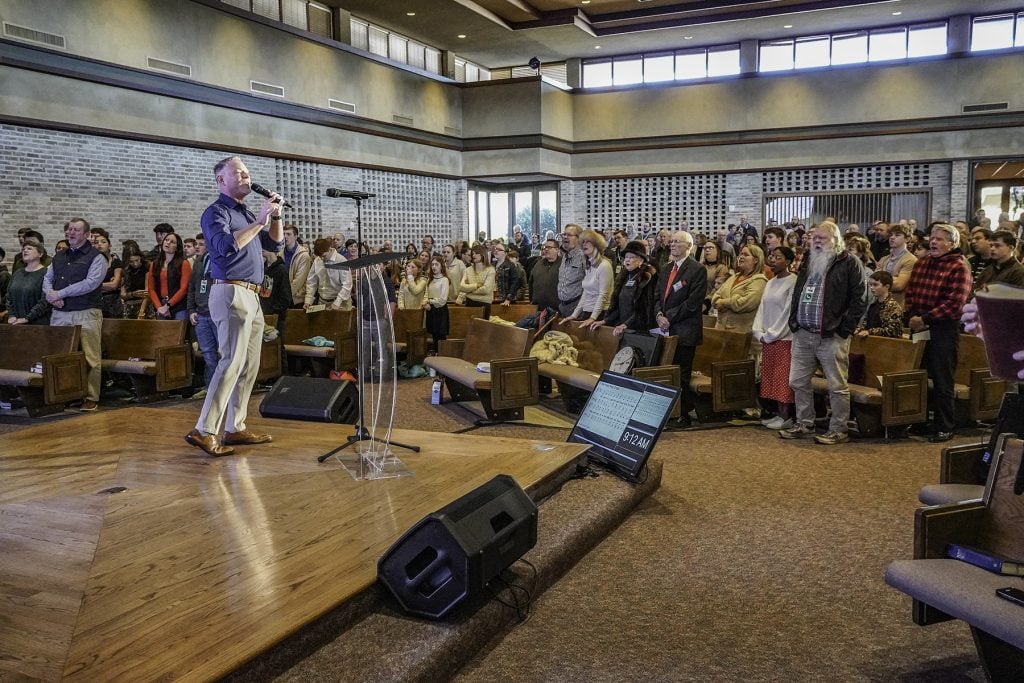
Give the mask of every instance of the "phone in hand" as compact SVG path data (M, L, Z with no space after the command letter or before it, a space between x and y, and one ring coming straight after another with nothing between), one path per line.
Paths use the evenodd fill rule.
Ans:
M996 590L996 595L999 597L1014 603L1020 606L1024 607L1024 590L1013 587L1004 587Z

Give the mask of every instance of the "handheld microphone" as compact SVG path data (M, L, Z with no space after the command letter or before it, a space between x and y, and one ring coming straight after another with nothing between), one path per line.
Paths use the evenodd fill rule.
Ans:
M330 188L325 191L326 196L333 198L348 198L361 200L376 196L375 194L371 193L355 191L350 191L334 188Z
M269 198L272 196L272 192L257 183L253 182L250 185L250 189L254 192L262 196ZM282 198L281 201L282 206L289 208L293 208L290 202Z

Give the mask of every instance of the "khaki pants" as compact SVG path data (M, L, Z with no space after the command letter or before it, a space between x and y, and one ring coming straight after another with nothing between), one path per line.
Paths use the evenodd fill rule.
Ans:
M50 326L70 326L79 325L81 329L80 339L87 366L87 399L98 402L100 397L101 377L102 372L101 365L102 354L101 350L102 332L102 312L99 308L76 311L65 311L57 309L52 310Z

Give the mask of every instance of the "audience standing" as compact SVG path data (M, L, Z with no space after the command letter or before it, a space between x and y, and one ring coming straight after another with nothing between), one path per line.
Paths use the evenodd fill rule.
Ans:
M751 327L753 338L761 344L760 382L760 397L771 404L775 416L761 422L770 429L779 431L793 427L794 405L795 400L793 391L789 384L791 357L792 331L788 325L792 303L792 293L797 278L789 270L795 254L789 247L778 246L768 253L768 266L774 275L766 284Z
M194 329L196 341L204 361L203 388L193 394L193 398L198 399L205 397L219 360L218 349L217 330L210 313L209 299L212 282L211 275L211 260L205 249L198 253L190 277L186 300L186 308L189 320Z
M970 271L960 248L960 233L951 224L937 224L932 227L929 243L929 253L915 264L906 293L906 306L911 332L918 333L928 329L929 336L922 363L932 384L929 394L929 406L935 419L929 427L929 442L947 442L952 436L955 424L954 406L955 402L954 375L959 345L959 322L963 307L970 295L972 287Z
M574 312L582 294L582 283L585 272L585 259L580 244L581 227L575 224L567 224L564 228L561 235L561 258L559 269L558 289L559 303L558 309L561 316L566 317Z
M767 280L764 271L764 253L757 245L747 245L741 248L736 264L736 270L715 293L711 299L711 305L717 312L716 328L740 332L750 332Z
M184 320L187 316L187 291L191 270L190 266L184 258L182 240L177 234L169 233L164 237L163 248L152 263L147 281L147 290L158 319L167 319Z
M80 341L87 365L87 395L81 406L82 411L94 411L98 408L101 380L101 336L102 330L101 285L108 268L107 260L92 244L89 238L91 227L84 218L72 218L65 227L65 233L69 248L55 255L43 281L43 291L47 300L54 309L51 315L51 326L72 326L77 325L81 327Z
M581 252L584 258L584 276L581 283L582 291L576 306L570 315L565 318L563 322L578 320L580 327L585 327L602 318L609 305L614 277L610 261L604 255L606 244L602 235L592 230L584 230L579 239Z
M855 333L858 337L879 336L898 338L903 336L903 308L891 293L893 278L887 271L879 270L869 275L868 286L872 299L868 306L863 325L859 326Z
M558 311L560 302L558 288L561 258L561 252L558 242L553 239L547 239L540 246L541 258L535 262L530 272L529 281L530 302L537 306L538 310L544 310L548 308Z
M6 294L5 305L8 324L21 324L50 325L51 307L43 293L43 280L47 271L47 266L43 265L42 260L46 255L45 248L34 238L23 239L21 250L22 266L13 273Z
M991 263L980 273L975 289L979 290L986 286L998 282L1018 286L1024 286L1024 266L1015 258L1014 254L1018 241L1011 231L999 230L994 233L990 243Z
M819 444L833 445L847 441L850 410L850 393L847 382L850 340L865 310L863 271L860 263L846 252L838 226L834 222L822 221L811 232L811 246L795 281L789 321L793 334L790 385L794 391L797 421L792 427L778 432L782 438L794 439L813 434L815 414L811 379L819 363L827 380L831 415L828 432L814 437Z
M657 326L654 316L657 282L657 272L648 262L646 244L641 241L630 241L624 246L622 260L623 266L616 277L608 311L604 318L591 324L592 329L605 325L612 326L614 335L621 336L626 330L637 330L645 333Z
M669 240L669 261L660 273L657 283L657 312L655 320L663 334L677 335L677 345L674 362L680 367L680 384L682 391L680 398L681 414L676 425L682 429L691 425L689 413L694 406L694 399L689 388L696 347L703 342L703 324L702 315L703 301L707 288L707 270L689 255L693 245L692 235L684 231L678 231Z
M430 265L430 277L423 303L423 307L426 311L425 317L426 329L432 336L435 344L447 338L449 327L449 315L447 305L449 298L449 292L450 282L447 275L444 257L436 255L431 258Z
M288 224L284 229L285 247L283 253L283 259L288 271L289 282L292 298L292 307L301 308L305 302L307 282L312 260L308 249L300 241L298 235L298 228L293 224Z
M908 226L898 224L891 227L889 238L890 252L878 262L877 269L885 271L891 275L892 279L891 293L894 300L902 306L904 302L904 294L917 258L907 247L912 234Z
M465 305L469 306L484 307L489 309L493 299L495 288L495 269L490 265L488 256L484 246L479 244L472 247L470 251L471 257L471 265L466 268L460 287L461 292L465 295Z

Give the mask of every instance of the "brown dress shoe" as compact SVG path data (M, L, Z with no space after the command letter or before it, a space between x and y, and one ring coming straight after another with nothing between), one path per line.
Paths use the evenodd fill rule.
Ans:
M222 441L226 445L250 445L268 443L272 441L272 436L269 434L257 434L248 429L236 432L226 432Z
M186 442L193 446L201 449L211 456L226 456L234 453L234 449L227 446L221 445L216 435L205 435L196 429L192 429L185 437Z

